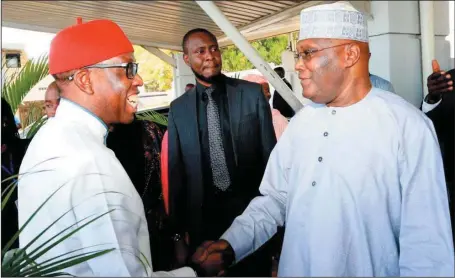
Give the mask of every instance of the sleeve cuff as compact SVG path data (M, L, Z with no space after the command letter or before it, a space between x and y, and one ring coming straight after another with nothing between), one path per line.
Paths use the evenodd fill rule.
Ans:
M441 103L442 99L440 100L436 103L434 104L430 104L424 101L423 100L422 107L422 112L427 113L434 109L435 108Z
M183 267L178 269L172 270L168 272L163 271L155 272L153 276L156 277L197 277L196 273L195 272L192 268L188 267Z
M237 263L252 252L251 248L249 248L251 244L249 244L246 242L242 242L242 238L235 235L244 235L244 233L233 226L232 226L219 238L225 240L231 245L231 246L234 251L235 255L235 263Z

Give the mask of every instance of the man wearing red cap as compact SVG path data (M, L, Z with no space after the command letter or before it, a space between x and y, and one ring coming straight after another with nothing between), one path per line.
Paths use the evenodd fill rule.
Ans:
M40 257L40 262L71 252L68 256L73 256L81 253L114 248L112 252L67 268L66 272L76 276L194 276L194 272L189 267L167 273L163 272L152 273L149 235L142 200L125 171L112 151L104 145L110 124L131 122L137 109L138 88L144 84L141 78L137 73L138 65L134 58L132 45L119 26L108 20L96 20L67 28L58 33L52 41L49 56L49 68L61 92L61 100L54 119L41 128L32 141L21 166L18 189L19 201L19 223L21 227L46 199L55 193L20 235L20 247L24 247L49 226L51 227L26 250L30 252L60 232L69 228L68 232L82 226L80 230ZM84 227L83 225L101 215L98 219Z

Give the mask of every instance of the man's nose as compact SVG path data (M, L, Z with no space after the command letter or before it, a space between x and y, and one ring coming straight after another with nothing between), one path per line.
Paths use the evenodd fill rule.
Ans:
M136 74L133 80L133 84L136 86L140 87L143 86L143 81L142 77L138 74Z

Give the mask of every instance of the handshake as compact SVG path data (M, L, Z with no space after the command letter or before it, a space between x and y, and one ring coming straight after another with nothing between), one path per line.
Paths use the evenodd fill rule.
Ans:
M199 276L223 276L229 266L231 266L235 259L234 251L230 245L226 240L220 240L216 241L207 241L197 248L191 259L190 265L197 274Z

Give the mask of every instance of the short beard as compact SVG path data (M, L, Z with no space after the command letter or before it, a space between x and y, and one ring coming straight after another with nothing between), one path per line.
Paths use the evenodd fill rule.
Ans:
M196 78L202 81L210 84L214 84L222 82L223 78L223 74L220 72L219 74L212 76L208 78L203 76L204 75L198 74L192 67L191 69Z

